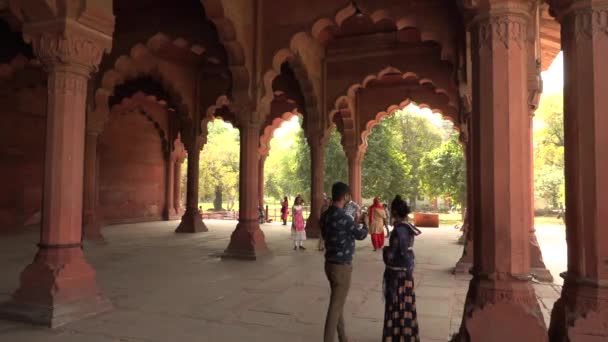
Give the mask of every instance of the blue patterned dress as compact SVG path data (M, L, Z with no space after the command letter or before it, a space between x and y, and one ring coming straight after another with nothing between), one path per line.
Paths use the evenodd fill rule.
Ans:
M383 257L386 267L384 274L385 316L382 342L413 342L420 341L416 309L416 299L414 291L414 284L413 273L415 262L415 258L413 250L414 237L419 234L419 229L408 223L398 223L390 234L389 245L383 248Z

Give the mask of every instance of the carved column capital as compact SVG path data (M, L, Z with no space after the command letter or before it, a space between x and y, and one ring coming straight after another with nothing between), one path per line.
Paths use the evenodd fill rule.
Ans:
M473 26L476 28L477 40L479 49L490 48L499 42L504 48L509 49L515 46L521 49L525 46L527 38L527 29L528 21L524 14L504 13L491 14L484 18L478 19Z
M608 38L608 0L600 5L583 8L579 6L571 6L568 11L561 12L560 20L562 24L562 34L568 39L574 42L588 41L598 37Z
M26 42L31 43L36 54L46 68L65 67L73 68L77 72L89 74L97 69L103 54L111 49L114 20L111 7L97 2L83 0L79 1L58 0L54 1L28 1L10 0L10 9L23 23L23 35Z
M88 76L92 72L96 71L104 51L108 49L103 45L103 41L94 38L80 32L75 32L50 32L24 33L25 40L32 44L35 52L44 66L47 68L67 67L76 72L80 72Z

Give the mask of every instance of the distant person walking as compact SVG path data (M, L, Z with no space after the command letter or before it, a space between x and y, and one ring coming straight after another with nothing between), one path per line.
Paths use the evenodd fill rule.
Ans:
M392 224L391 218L390 211L387 204L385 203L383 206L386 216L387 220L386 225L386 237L389 237L390 233L389 225L390 227Z
M339 182L332 185L332 205L321 215L321 230L325 245L325 272L330 285L331 293L324 331L324 342L334 342L337 333L340 342L345 342L349 341L346 333L343 310L351 283L352 261L355 250L355 240L364 240L368 233L364 216L360 218L357 213L355 221L345 213L344 207L350 195L350 190L347 184Z
M281 218L283 222L283 225L286 226L289 213L289 205L288 198L285 196L283 201L281 205Z
M294 242L294 250L301 249L299 250L303 250L307 249L303 246L303 243L306 239L305 223L304 219L303 210L303 201L300 196L296 197L294 205L292 209L293 214L292 229L292 238Z
M260 224L264 224L265 222L265 212L263 204L260 204L258 208L259 216L259 220Z
M369 223L371 238L374 251L382 248L384 244L384 228L387 223L387 219L386 215L385 210L378 198L374 198L373 205L369 208L368 212L369 218Z
M415 264L415 257L413 249L415 236L421 233L415 226L408 222L409 206L400 196L396 196L391 205L391 211L395 224L389 238L389 245L383 248L383 258L385 265L385 270L383 280L384 284L385 312L382 342L415 342L420 341L416 309L416 299L414 291L414 282L413 275Z
M331 203L326 193L323 193L323 205L321 209L321 215L330 207ZM320 251L324 251L325 249L324 247L325 243L322 236L320 236L319 239L318 246L318 250Z

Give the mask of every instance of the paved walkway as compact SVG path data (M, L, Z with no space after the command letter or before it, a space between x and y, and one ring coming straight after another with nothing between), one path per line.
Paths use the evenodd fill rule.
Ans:
M307 242L308 250L295 252L291 248L289 229L276 225L264 226L267 241L274 254L272 258L258 262L220 261L219 256L226 246L235 222L208 221L210 232L192 235L175 235L176 221L107 227L104 231L108 245L86 245L86 255L97 271L99 286L114 304L113 311L73 323L53 330L0 321L0 342L90 342L131 341L135 342L206 341L320 341L328 300L328 285L324 275L322 254L314 250L317 240ZM416 242L417 261L416 280L417 305L423 341L446 341L452 333L458 330L469 277L451 275L451 268L461 255L461 246L455 244L460 232L451 228L423 229L423 234ZM358 342L380 340L383 311L381 296L381 276L383 268L380 253L373 253L369 239L358 244L355 260L352 288L347 303L347 330ZM6 300L18 285L19 274L34 255L37 232L9 237L0 235L0 302ZM545 240L552 242L547 247L548 252L558 260L551 264L559 270L564 268L563 230L556 228L538 229L543 250ZM535 288L546 316L559 293L559 285L540 285Z

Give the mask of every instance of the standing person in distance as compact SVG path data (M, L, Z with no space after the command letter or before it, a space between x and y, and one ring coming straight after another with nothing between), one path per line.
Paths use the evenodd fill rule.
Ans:
M303 243L306 239L305 223L304 219L303 210L303 199L299 196L296 197L294 205L292 209L293 213L292 230L292 238L294 242L294 250L301 249L299 250L303 250L307 249L303 246Z
M323 205L321 209L321 215L330 207L331 203L326 193L323 193ZM318 246L318 250L320 251L324 251L325 243L322 236L320 236L319 239Z
M283 222L283 225L286 226L289 212L289 204L287 196L285 196L281 204L281 218Z
M384 236L388 238L390 236L390 232L389 228L392 224L391 218L390 211L387 204L385 203L383 206L387 220L385 228L386 228L386 236Z
M365 217L356 217L355 220L346 213L344 208L350 195L350 189L345 183L339 182L332 185L332 205L321 216L321 229L323 238L325 242L325 272L330 285L331 293L324 331L324 342L334 342L337 333L340 342L349 342L346 332L343 311L351 282L353 256L355 251L355 241L366 239L368 232L365 223Z
M374 252L382 248L384 244L384 229L387 222L385 211L379 199L380 198L374 198L372 206L368 209L370 231L373 248Z

